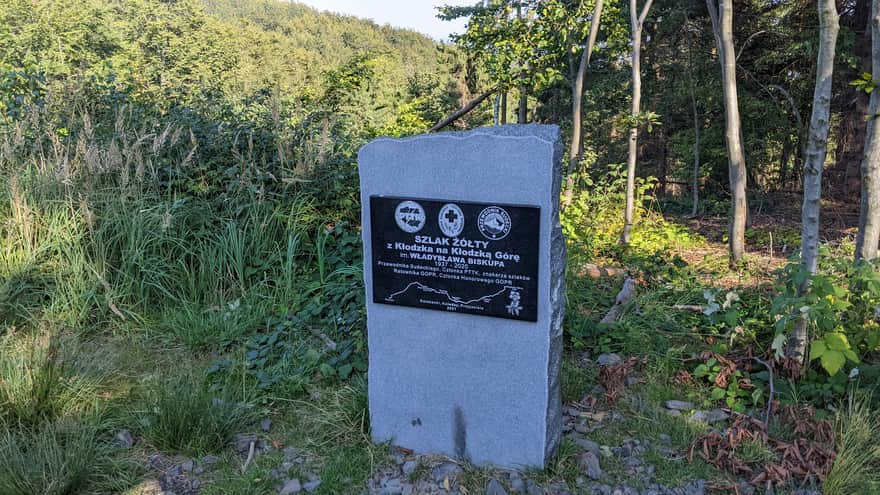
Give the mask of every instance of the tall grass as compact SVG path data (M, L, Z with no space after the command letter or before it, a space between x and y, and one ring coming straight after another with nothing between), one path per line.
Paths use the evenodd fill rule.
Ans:
M231 440L234 434L241 432L257 418L254 408L224 390L213 390L197 379L185 375L159 384L147 393L143 403L143 410L135 411L134 417L139 423L140 431L150 444L163 451L172 451L193 454L215 453L221 451Z
M835 419L835 427L838 440L838 451L832 468L823 485L823 492L827 495L839 495L880 493L880 422L878 422L878 411L870 409L870 398L851 393L846 407L839 412Z
M39 113L0 132L0 312L0 321L6 328L47 321L78 329L95 329L126 320L145 321L169 313L170 307L185 307L192 314L258 295L278 301L290 300L301 289L302 275L314 261L307 247L315 244L308 232L320 232L318 216L302 194L269 196L257 189L240 187L220 195L198 195L170 186L168 176L184 175L198 142L186 142L183 129L167 125L152 133L128 127L125 109L119 110L112 137L98 138L87 115L76 138L60 141L51 122L43 120ZM247 154L234 153L240 170L253 170Z
M106 459L108 451L100 445L95 428L68 421L49 423L38 429L12 429L0 422L0 493L22 495L66 495L86 492L86 488L99 475L96 467Z
M98 378L85 376L64 362L61 350L57 342L48 336L35 339L28 339L24 350L11 349L7 346L0 347L0 421L6 424L32 427L67 416L84 414L90 408L99 390L100 382Z

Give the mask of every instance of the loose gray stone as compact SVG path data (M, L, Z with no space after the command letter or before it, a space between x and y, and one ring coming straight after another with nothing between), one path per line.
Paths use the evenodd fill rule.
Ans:
M676 400L666 400L665 404L666 409L682 411L685 410L691 410L695 408L695 404L691 402Z
M399 479L388 479L385 484L380 491L380 495L401 495L403 490L401 482Z
M713 409L711 410L699 410L694 413L691 418L693 420L708 423L715 423L724 421L729 418L729 414L721 409Z
M589 477L594 480L598 480L602 475L599 459L593 452L587 451L579 455L578 460L578 465L585 473Z
M303 484L303 488L309 493L311 493L315 491L319 486L322 482L321 480L314 480Z
M599 444L590 440L582 438L574 438L574 442L581 447L587 451L591 452L597 457L601 455L601 452Z
M190 459L179 464L180 470L183 472L192 472L194 467L194 461Z
M598 356L596 362L601 366L611 366L616 365L622 362L622 360L620 356L614 353L609 353L607 354L602 354Z
M300 493L302 489L302 485L298 479L292 479L285 482L280 492L279 491L280 495L290 495Z
M400 139L380 138L361 148L358 159L360 176L369 353L369 404L373 439L378 442L389 441L417 452L438 453L465 459L477 465L491 464L502 467L544 467L555 451L561 436L561 406L559 382L562 348L562 323L565 305L565 245L559 221L562 143L557 126L533 125L506 125L461 132L447 132ZM494 204L532 205L540 207L537 322L531 322L374 303L370 197L382 195Z
M202 458L200 462L203 466L208 467L212 466L218 463L219 459L215 456L207 455Z
M419 463L415 460L410 460L403 463L402 467L402 471L404 475L409 476L413 474L417 468Z
M119 448L124 449L128 449L132 448L134 444L134 440L129 430L123 429L116 434L114 438L114 445Z
M451 481L463 472L462 468L456 464L451 462L445 462L440 464L432 469L432 477L436 483L442 483L445 478L450 478Z
M665 434L660 434L658 437L661 442L665 444L670 444L672 440L670 435L663 433Z
M519 477L511 477L510 484L511 490L515 493L521 494L526 492L525 484L523 480Z
M499 481L495 479L491 479L488 484L486 491L486 495L508 495L507 491L504 488Z
M261 430L264 432L269 432L272 426L272 420L268 418L266 418L261 421L260 426Z

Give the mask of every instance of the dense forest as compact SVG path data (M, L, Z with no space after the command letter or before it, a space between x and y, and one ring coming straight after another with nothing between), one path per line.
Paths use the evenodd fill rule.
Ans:
M439 42L416 32L273 0L4 0L0 13L0 494L151 493L483 493L489 485L519 493L880 493L880 319L880 276L876 261L880 228L880 141L874 137L880 100L880 2L874 0L489 0L436 9L441 19L467 18L466 31ZM356 152L371 139L517 123L558 124L566 143L562 222L568 245L567 300L562 386L567 434L550 466L539 472L511 472L424 457L370 441L366 393L367 359Z

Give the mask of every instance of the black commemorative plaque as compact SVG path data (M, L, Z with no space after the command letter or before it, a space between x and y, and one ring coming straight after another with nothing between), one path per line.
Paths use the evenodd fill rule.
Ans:
M397 305L537 322L538 265L540 222L540 207L531 206L382 196L370 196L373 298L375 303Z

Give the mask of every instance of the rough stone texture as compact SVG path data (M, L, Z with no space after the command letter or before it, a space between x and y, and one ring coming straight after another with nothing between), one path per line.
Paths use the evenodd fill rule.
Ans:
M730 415L722 409L713 409L711 410L701 410L694 412L694 413L691 419L697 421L708 423L715 423L724 421L728 419Z
M695 409L695 404L691 402L684 401L678 400L667 400L665 403L665 407L668 409L677 411L690 410Z
M478 465L489 464L508 467L543 467L553 454L561 436L561 405L559 384L564 306L565 245L558 218L562 144L557 126L509 125L462 132L441 133L402 139L380 138L361 148L359 156L370 360L369 395L373 438L379 442L386 441L421 452L433 452L463 458ZM405 196L418 198L541 206L538 319L536 323L373 303L369 198L373 195Z

